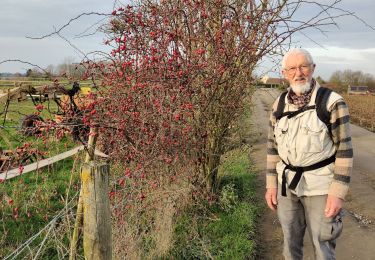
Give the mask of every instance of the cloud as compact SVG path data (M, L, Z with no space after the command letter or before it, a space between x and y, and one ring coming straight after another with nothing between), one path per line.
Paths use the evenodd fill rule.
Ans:
M65 57L75 57L77 61L80 60L80 55L62 39L57 36L53 36L42 40L29 40L25 36L39 37L50 33L64 25L71 19L84 12L90 12L111 13L113 5L113 1L93 0L81 0L77 1L69 0L49 0L48 2L44 0L2 0L0 11L0 60L13 59L21 59L38 65L44 67L49 64L57 64L63 61ZM87 37L75 40L74 36L84 31L92 25L103 19L103 16L85 16L76 21L73 21L69 27L63 30L61 34L66 37L76 46L85 52L97 50L103 50L103 44L104 34L99 33L94 36ZM0 72L11 72L24 71L27 65L12 63L0 64ZM94 32L95 27L89 32Z
M375 9L375 1L371 0L352 1L348 0L344 1L341 1L337 6L340 10L332 10L328 13L332 16L347 14L346 11L354 14L352 15L345 15L334 19L335 25L327 25L320 27L324 32L311 28L304 31L305 35L298 33L293 37L295 43L304 47L315 47L319 46L314 41L325 47L333 46L354 49L372 48L375 41L375 22L373 13ZM313 16L311 15L320 9L315 5L310 4L300 10L296 17L305 18ZM333 2L326 0L318 2L322 3ZM331 22L328 19L327 22Z
M24 36L40 36L53 32L54 28L58 28L65 24L72 18L84 12L90 12L94 11L106 13L111 13L114 0L17 0L1 0L0 13L0 60L20 58L44 67L50 64L57 64L63 61L65 57L74 57L77 61L81 58L74 49L57 36L42 40L29 40ZM306 36L299 34L293 36L293 46L299 46L310 49L318 65L317 72L327 79L334 70L347 68L361 70L365 72L375 74L374 62L375 58L374 46L375 38L375 31L365 25L353 16L345 16L335 19L339 27L331 26L322 27L326 32L326 36L314 29L305 30ZM86 52L97 50L103 50L103 43L104 34L75 40L73 36L78 34L102 18L97 16L88 16L73 22L62 34L67 37L79 48ZM362 0L358 1L348 0L342 0L338 7L353 12L375 28L375 21L373 14L375 7L375 0ZM25 65L7 63L0 65L0 72L16 72L25 70ZM310 17L318 10L316 5L309 4L306 8L302 8L298 13L296 19ZM275 68L275 63L269 63L265 62L259 66L268 72L271 68ZM332 0L317 1L323 3L332 2ZM318 42L323 48L312 41ZM338 12L331 12L332 16ZM121 1L125 4L130 1Z
M371 0L362 0L358 1L344 0L339 2L337 6L340 10L332 11L330 11L330 15L335 16L343 13L341 9L350 12L354 12L354 15L346 15L335 19L337 26L333 25L328 25L320 27L323 32L315 28L310 28L303 31L303 33L297 33L293 35L291 47L301 47L309 50L312 54L317 65L315 76L319 75L328 80L334 71L347 69L358 70L375 75L375 30L368 26L369 25L375 28L375 21L373 13L375 9L375 1ZM299 10L294 18L296 20L305 20L314 16L319 9L318 5L309 3ZM323 5L333 1L329 0L316 1Z
M339 70L351 69L352 70L359 70L365 73L375 74L375 63L373 62L375 58L375 48L360 50L362 49L357 49L334 47L330 47L326 49L316 48L306 48L312 55L317 66L315 71L315 75L319 75L325 79L329 79L329 78L334 71Z

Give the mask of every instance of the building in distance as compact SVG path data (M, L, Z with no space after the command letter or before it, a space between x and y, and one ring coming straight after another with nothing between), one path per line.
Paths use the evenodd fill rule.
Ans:
M348 85L348 89L347 93L349 94L360 95L365 95L370 94L368 87L369 86L354 86Z
M263 77L262 77L258 83L257 85L258 87L275 88L285 88L288 86L288 82L283 78L274 78L267 75Z

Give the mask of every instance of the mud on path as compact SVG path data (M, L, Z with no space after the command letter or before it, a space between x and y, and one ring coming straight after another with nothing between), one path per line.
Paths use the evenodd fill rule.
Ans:
M354 165L349 192L344 207L345 216L343 221L344 225L343 233L337 241L336 256L338 260L346 260L350 259L361 260L370 260L375 259L375 147L375 134L357 126L351 125L352 129L352 138L354 153ZM265 168L266 146L268 126L268 119L270 108L274 100L278 96L278 91L273 89L258 89L253 96L253 121L255 134L258 138L254 145L250 156L255 163L258 171L258 189L257 193L265 208L259 222L259 259L283 259L282 254L282 248L283 240L282 231L275 212L273 212L267 208L264 200L265 182ZM313 250L307 233L305 237L304 259L314 259Z

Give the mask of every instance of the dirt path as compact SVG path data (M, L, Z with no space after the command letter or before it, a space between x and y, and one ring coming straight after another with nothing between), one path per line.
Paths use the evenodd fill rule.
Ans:
M362 128L352 125L352 136L354 152L354 166L349 195L344 205L346 216L344 219L344 230L337 243L337 260L343 260L353 259L366 260L375 259L375 166L372 164L375 159L375 134L368 131ZM268 116L271 105L278 93L276 90L264 89L258 89L253 97L254 124L257 131L258 141L254 144L251 156L258 170L258 189L259 199L264 201L263 196L265 188L265 169L266 141L268 125ZM259 222L260 246L259 259L283 259L282 254L282 232L276 214L270 210L266 209ZM314 259L312 247L307 235L305 237L305 255L304 259Z

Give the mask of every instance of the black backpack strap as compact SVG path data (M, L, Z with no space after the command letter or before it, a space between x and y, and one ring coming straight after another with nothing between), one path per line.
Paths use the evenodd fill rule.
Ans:
M274 113L274 115L277 121L278 120L283 116L283 114L285 106L285 98L288 92L286 91L284 91L280 96L278 104L277 109Z
M327 108L327 106L328 100L332 92L332 90L324 87L320 87L318 90L315 101L317 114L318 118L327 125L328 129L330 129L330 113Z
M332 92L332 90L328 88L322 87L321 86L318 90L316 97L315 103L315 107L313 106L308 106L302 109L298 110L294 112L285 112L284 114L285 102L285 98L288 92L284 91L280 96L278 104L277 109L274 113L276 120L280 120L283 116L288 116L288 118L292 117L298 114L307 110L316 108L318 118L324 123L327 125L328 129L330 129L330 113L327 108L327 106L328 100Z
M298 110L291 112L287 112L283 113L283 116L287 116L288 118L289 119L298 115L299 114L308 110L316 109L316 106L314 105L310 106L307 106L303 107Z
M336 154L335 154L330 157L324 160L309 166L299 167L287 164L286 162L282 160L285 166L285 167L282 174L282 196L286 196L286 188L287 184L286 177L286 170L289 170L297 172L296 173L288 187L290 189L295 190L304 172L309 171L315 170L323 167L335 162L336 158Z

